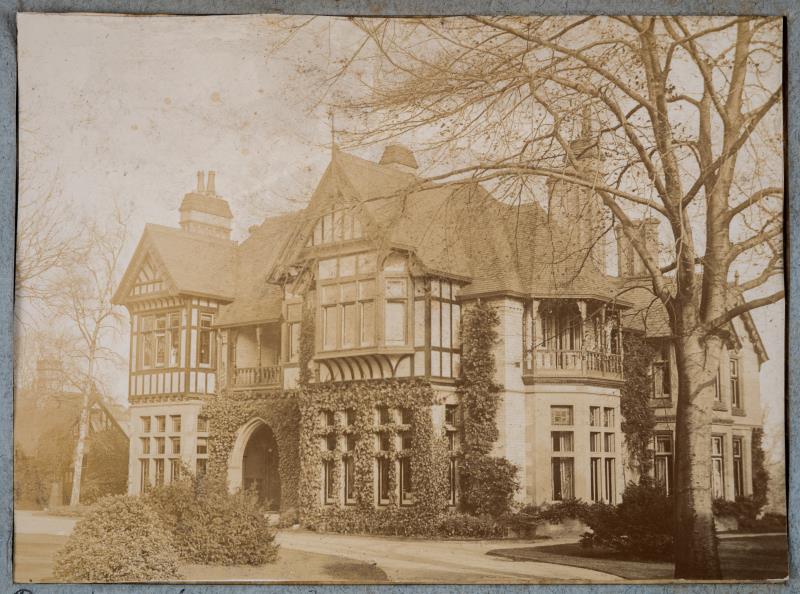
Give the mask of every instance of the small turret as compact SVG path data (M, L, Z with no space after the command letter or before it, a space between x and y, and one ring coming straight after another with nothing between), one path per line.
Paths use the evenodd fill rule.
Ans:
M180 226L185 231L226 239L230 239L232 227L233 216L228 203L225 199L216 195L215 188L215 171L209 171L206 180L203 171L198 171L196 191L185 194L180 207Z
M408 173L415 173L418 168L418 164L412 151L408 148L399 144L387 145L379 162L380 165L387 165L395 169Z

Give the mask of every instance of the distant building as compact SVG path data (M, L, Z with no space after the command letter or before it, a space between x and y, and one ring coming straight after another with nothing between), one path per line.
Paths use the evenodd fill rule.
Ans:
M54 506L69 504L73 474L74 454L84 394L68 387L61 361L55 358L39 358L36 367L36 375L31 385L20 387L15 393L14 436L17 475L15 479L15 487L24 479L31 483L21 486L26 492L27 503ZM128 410L95 394L90 401L89 432L84 457L82 479L82 503L85 495L125 492L126 482L118 480L120 466L126 466L128 441Z
M561 181L549 184L549 211L536 203L509 205L497 201L479 185L424 185L416 175L417 160L409 149L394 144L376 164L333 148L331 161L305 209L264 220L240 245L230 239L233 217L227 202L215 193L213 172L182 200L179 228L148 224L115 297L131 314L130 401L131 405L130 492L137 493L175 477L183 464L204 473L209 453L208 421L199 414L210 394L245 394L264 401L298 384L302 307L312 307L316 325L312 368L315 382L358 382L383 378L422 378L439 394L433 417L456 452L460 435L460 408L455 383L460 374L460 322L463 310L479 299L493 304L500 315L496 380L505 387L497 420L500 434L494 450L518 466L522 500L537 503L571 498L618 503L626 481L634 478L627 469L620 413L620 389L623 384L623 331L644 334L661 353L652 368L652 404L659 419L652 446L656 479L672 489L676 375L664 310L649 292L638 259L621 239L618 276L605 273L606 246L600 241L587 259L583 248L604 216L594 194ZM752 429L760 425L759 365L767 358L752 320L747 315L735 321L720 370L713 433L713 494L730 499L752 491L750 447ZM256 485L269 500L280 492L279 451L270 427L256 418L243 423L227 467L230 486ZM414 490L400 467L396 494L385 493L384 467L375 444L375 506ZM318 492L321 504L348 502L348 491L330 492L332 483L325 477ZM454 452L449 473L451 502L458 502L458 456ZM657 222L643 221L642 231L648 242L657 241ZM585 158L599 161L599 155L588 150ZM303 471L328 473L327 466Z

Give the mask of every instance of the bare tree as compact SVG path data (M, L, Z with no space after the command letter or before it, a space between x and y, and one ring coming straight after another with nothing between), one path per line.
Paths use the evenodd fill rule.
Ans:
M126 222L118 210L113 219L105 228L90 224L84 228L90 251L83 261L65 270L54 286L50 308L53 314L66 322L66 332L73 337L73 345L68 354L69 360L67 367L72 372L68 374L70 381L82 394L82 404L77 437L73 458L73 476L70 500L70 506L79 505L82 471L87 438L89 431L89 415L91 407L100 394L98 383L98 366L104 362L117 363L121 358L107 343L108 336L120 330L123 318L111 303L111 298L116 287L119 259L126 240Z
M782 25L780 19L651 17L497 18L473 17L469 19L353 20L367 40L328 83L336 84L354 60L367 59L378 64L366 96L341 107L371 114L372 125L349 139L354 144L373 143L408 135L427 140L428 151L461 165L444 169L424 180L456 184L484 182L501 200L537 199L546 179L598 197L643 263L649 289L667 311L676 352L679 379L676 434L676 578L720 578L710 483L710 440L715 374L731 320L751 310L783 299L782 276ZM664 253L646 242L640 230L641 218L655 217L668 232ZM597 129L575 142L582 119L596 122ZM612 227L604 224L591 246Z
M52 283L54 275L85 255L86 247L79 231L63 224L67 218L66 206L55 188L57 181L52 182L49 187L33 187L30 181L23 179L21 183L17 217L16 242L15 297L32 305L44 305L52 294Z

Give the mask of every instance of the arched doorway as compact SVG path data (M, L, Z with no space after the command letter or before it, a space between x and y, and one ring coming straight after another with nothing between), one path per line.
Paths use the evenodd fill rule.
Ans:
M279 468L279 454L276 440L270 427L262 423L252 433L245 448L242 460L242 487L246 489L255 489L258 493L260 499L268 505L269 509L276 510L280 508L281 490Z

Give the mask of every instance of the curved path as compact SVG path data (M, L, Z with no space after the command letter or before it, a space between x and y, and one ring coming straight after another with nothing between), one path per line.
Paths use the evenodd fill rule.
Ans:
M620 577L598 571L549 563L529 561L515 561L487 555L487 551L498 548L531 547L531 542L499 541L469 541L433 540L319 533L302 530L281 530L276 539L283 548L335 555L374 564L385 572L391 582L436 583L506 583L559 582L563 581L605 583L622 581Z
M348 535L287 529L279 531L276 539L285 549L348 558L375 565L384 571L391 582L436 583L506 583L559 582L563 581L605 583L622 581L618 576L588 569L535 561L515 561L485 554L490 550L500 548L531 547L531 542L487 540L427 540L411 538ZM40 512L22 512L15 513L15 528L18 533L35 534L68 535L76 522L75 518L50 516Z

